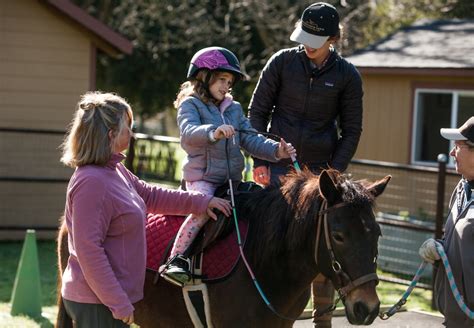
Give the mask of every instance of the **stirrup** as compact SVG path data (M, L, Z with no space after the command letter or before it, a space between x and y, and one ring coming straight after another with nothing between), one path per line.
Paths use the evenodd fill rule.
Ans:
M192 275L190 271L190 260L187 258L179 254L178 254L173 257L167 261L167 263L159 268L160 275L166 280L171 283L177 286L182 287L188 282L192 279ZM172 275L171 276L168 271L172 268L180 269L183 271L182 275L184 279L179 279Z

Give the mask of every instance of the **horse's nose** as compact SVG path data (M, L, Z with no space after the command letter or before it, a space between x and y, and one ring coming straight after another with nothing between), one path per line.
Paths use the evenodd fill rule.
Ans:
M353 311L355 316L358 323L362 324L367 325L371 324L377 315L379 310L379 306L376 306L373 310L369 310L368 306L363 302L356 302L353 308Z

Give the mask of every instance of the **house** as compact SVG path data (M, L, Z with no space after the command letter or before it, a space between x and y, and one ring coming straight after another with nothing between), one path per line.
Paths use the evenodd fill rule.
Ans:
M371 175L378 177L392 172L396 174L381 205L382 209L389 212L406 211L419 217L425 215L433 217L436 205L437 156L441 153L447 154L454 144L440 137L439 131L440 127L458 127L474 114L474 20L454 20L422 20L387 37L347 57L361 72L364 84L364 109L363 132L352 169L367 177ZM445 202L449 199L449 195L459 177L453 171L453 162L450 158L447 166L450 170L447 178ZM372 166L377 161L386 162L387 166Z
M66 185L72 171L59 163L60 153L59 146L62 142L66 128L71 119L80 95L89 90L95 90L96 60L97 52L101 51L115 57L132 52L132 43L67 0L16 0L0 2L0 100L0 214L0 239L23 237L25 231L7 230L7 227L34 227L49 229L57 227L59 218L64 209ZM40 236L55 236L55 231L43 233L39 231Z
M363 76L365 94L364 101L364 132L356 156L358 158L386 161L403 164L434 165L439 153L448 153L451 145L439 136L439 128L444 127L458 127L474 114L474 25L474 20L423 20L347 57L358 68Z

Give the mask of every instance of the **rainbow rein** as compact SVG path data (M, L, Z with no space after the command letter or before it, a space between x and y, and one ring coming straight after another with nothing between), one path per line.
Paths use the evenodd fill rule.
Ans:
M330 254L333 270L342 282L344 277L350 282L341 287L338 291L339 296L335 302L324 310L318 310L312 318L319 317L334 310L340 299L344 300L349 292L368 281L373 280L379 281L375 273L369 274L352 281L343 270L336 258L331 245L329 236L327 218L327 213L334 209L349 205L345 202L328 207L326 201L323 201L319 213L318 226L316 234L315 253L315 260L318 264L318 253L319 239L321 231L321 222L323 222L327 250ZM231 200L232 210L240 255L254 284L262 299L271 312L282 319L293 321L303 319L301 318L293 318L282 315L274 308L266 296L259 284L251 267L248 262L244 253L238 223L232 181L230 173L230 166L228 150L228 139L226 139L226 150L227 164L229 179L229 185ZM261 134L280 140L281 138L275 135L268 133L261 133L251 130L235 130L239 132ZM295 156L291 156L292 161L296 171L300 174L301 170Z
M299 318L290 318L283 315L278 312L272 305L266 296L259 284L252 269L247 260L243 250L243 246L239 229L236 209L234 196L234 192L233 185L230 173L230 166L228 150L227 144L229 139L226 139L226 148L227 166L229 178L228 182L229 184L229 189L230 193L232 210L235 228L236 229L238 246L241 257L254 284L261 297L268 308L277 316L283 319L288 320L296 320ZM252 130L240 130L236 129L237 132L252 134L260 134L278 140L282 139L278 136L270 133L263 133ZM296 171L301 173L301 170L295 156L292 155L291 158Z
M474 320L474 311L468 308L463 299L456 285L452 271L451 267L442 244L437 241L435 243L437 251L441 258L450 286L451 290L456 301L459 307L464 314L472 320ZM427 264L427 261L422 261L410 285L405 292L400 300L388 310L380 314L379 317L383 320L387 320L392 316L406 303L407 299L416 285L421 275Z

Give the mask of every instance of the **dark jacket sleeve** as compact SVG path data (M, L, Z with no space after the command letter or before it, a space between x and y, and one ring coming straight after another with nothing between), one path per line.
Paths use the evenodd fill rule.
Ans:
M266 64L260 76L249 105L249 119L253 128L260 132L267 132L270 118L274 108L274 102L277 97L280 86L281 72L283 61L282 54L281 51L273 55ZM254 162L254 167L262 166L263 165L268 166L268 162L257 158L253 158Z
M331 167L343 172L347 167L350 161L354 155L358 145L362 131L362 124L363 106L362 101L363 93L361 76L357 70L353 65L349 65L350 71L345 75L348 76L348 80L341 97L340 104L341 108L339 116L339 121L341 133L341 137L338 142L337 146L330 163Z

